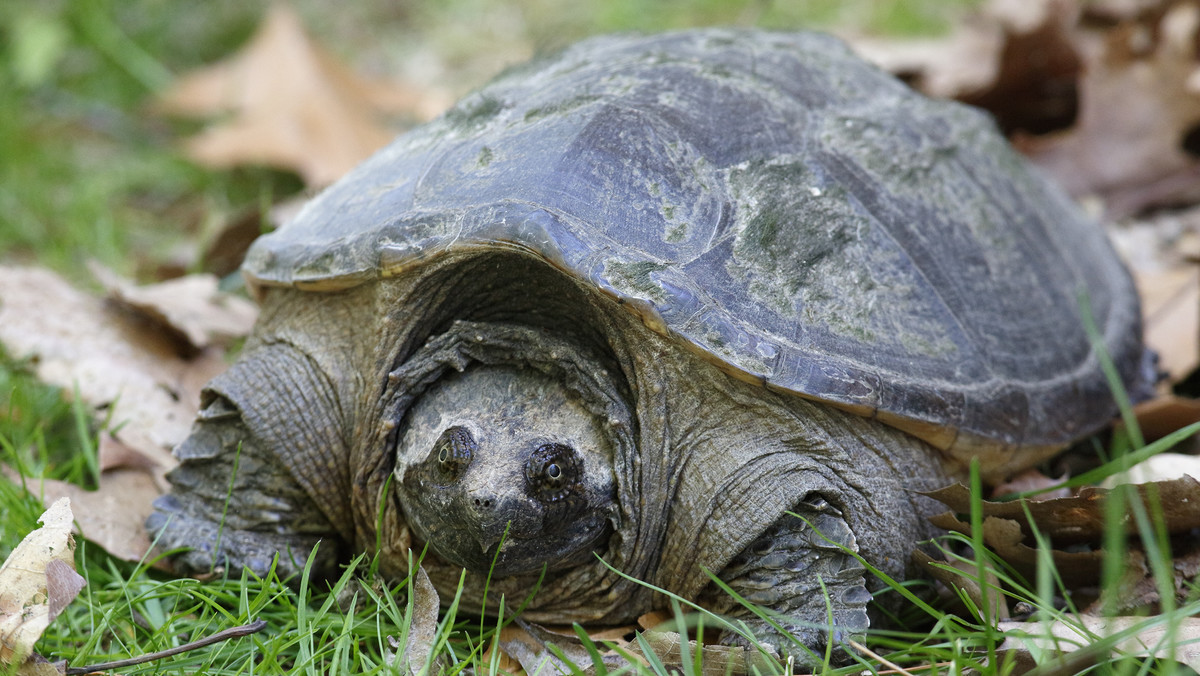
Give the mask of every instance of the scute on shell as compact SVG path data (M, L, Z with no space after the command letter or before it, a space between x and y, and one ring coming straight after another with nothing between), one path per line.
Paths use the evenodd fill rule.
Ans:
M643 37L595 38L510 73L470 96L436 122L401 137L310 204L293 223L255 243L243 269L251 284L331 291L401 274L446 252L505 247L523 250L594 286L737 377L881 419L963 459L979 456L993 473L1078 438L1109 422L1116 410L1081 317L1080 302L1088 302L1104 343L1131 391L1148 387L1136 294L1102 231L1014 153L982 114L958 104L927 100L854 56L830 36L714 29Z

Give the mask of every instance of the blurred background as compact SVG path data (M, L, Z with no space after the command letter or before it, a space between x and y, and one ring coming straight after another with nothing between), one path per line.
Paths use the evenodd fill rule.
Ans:
M235 104L162 105L188 73L231 57L247 47L273 10L293 14L297 25L329 59L372 83L390 86L366 136L385 138L433 115L505 67L594 33L729 24L782 28L817 27L863 36L936 36L949 34L976 0L609 0L602 2L471 0L370 0L348 4L298 0L287 5L225 0L197 3L174 0L49 0L0 2L0 261L42 263L82 283L91 280L84 264L92 260L138 281L163 280L189 271L210 270L225 277L235 267L246 239L271 226L270 207L320 186L330 172L306 179L302 156L320 143L302 135L289 138L291 166L275 157L198 161L187 140L236 117ZM244 88L263 90L290 78L289 70L303 68L285 46L274 45L275 57ZM286 85L255 112L263 126L286 127L288 98L312 98L311 90L288 92ZM266 119L274 100L280 120Z

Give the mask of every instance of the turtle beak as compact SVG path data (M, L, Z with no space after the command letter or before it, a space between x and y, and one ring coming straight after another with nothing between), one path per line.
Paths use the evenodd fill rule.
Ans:
M479 456L484 455L466 430L460 429L451 435L453 443L437 444L423 460L408 467L403 473L402 488L411 499L405 518L442 558L472 570L487 572L517 536L526 533L537 533L541 526L540 517L522 513L521 495L504 495L504 488L513 482L489 470Z

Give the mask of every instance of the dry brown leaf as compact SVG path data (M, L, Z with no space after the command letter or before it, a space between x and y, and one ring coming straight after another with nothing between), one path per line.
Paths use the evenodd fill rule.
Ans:
M56 662L51 662L35 653L28 659L17 669L16 676L65 676L67 665L64 659Z
M430 663L432 651L437 639L439 607L439 597L437 592L423 567L418 566L411 580L411 587L409 593L413 595L413 610L410 629L404 649L403 660L407 672L413 676L419 676L424 673L432 674L443 673L438 659Z
M126 468L106 471L101 474L99 488L95 491L89 491L69 482L45 479L40 481L43 500L48 503L64 497L69 498L77 513L76 520L82 535L119 559L135 562L141 561L149 550L151 544L143 524L152 511L152 501L162 493L152 476L144 471Z
M43 526L27 535L0 568L0 663L7 665L22 665L33 652L33 646L53 620L75 597L84 585L83 578L75 572L71 506L68 498L54 503L39 519Z
M1009 519L1020 524L1030 537L1025 514L1026 507L1042 533L1059 543L1097 542L1105 531L1104 503L1109 491L1103 488L1083 487L1077 496L1022 504L1023 501L1000 502L982 501L983 515ZM1181 534L1200 527L1200 482L1188 475L1177 479L1133 486L1144 501L1152 494L1162 507L1163 525L1170 534ZM963 514L970 512L970 491L965 485L957 484L925 494L945 504L955 512ZM1131 514L1125 513L1123 523L1128 533L1136 533L1137 525Z
M989 569L985 573L987 580L986 588L980 585L978 578L978 570L973 562L961 560L948 560L938 561L917 548L912 555L912 560L923 569L925 573L949 588L958 590L970 599L975 609L988 608L988 617L997 620L1009 619L1010 615L1006 600L995 572ZM968 614L964 607L958 614Z
M1018 146L1076 196L1100 195L1112 217L1134 214L1151 207L1183 205L1200 199L1200 61L1195 48L1200 27L1200 7L1190 0L1145 0L1099 3L1080 0L988 0L949 38L915 44L854 41L862 53L930 95L961 100L988 109Z
M994 517L985 517L983 524L983 542L1002 559L1031 581L1036 578L1037 567L1039 563L1039 551L1026 543L1020 522L1014 520ZM1067 586L1073 588L1094 584L1099 580L1104 557L1103 552L1098 550L1077 552L1051 550L1049 554L1056 569ZM970 524L957 519L949 512L929 518L937 527L965 534L971 534ZM983 596L977 589L973 591L968 586L967 590L976 601ZM968 583L957 583L953 586L963 586Z
M1109 637L1128 630L1135 630L1132 636L1117 643L1116 650L1135 655L1153 655L1160 658L1177 660L1195 670L1200 670L1200 618L1186 618L1170 623L1164 620L1130 617L1103 618L1092 616L1074 616L1071 623L1060 621L1051 623L1039 622L1000 622L999 629L1010 634L1001 649L1021 649L1043 657L1043 663L1047 655L1064 654L1092 644L1097 637Z
M186 148L191 157L204 165L222 168L247 164L264 164L297 171L310 186L322 186L333 182L395 136L397 131L381 122L384 113L408 113L425 121L445 108L445 100L429 98L394 84L368 80L351 71L310 40L296 14L281 3L272 7L254 36L240 52L219 63L184 76L159 99L159 107L168 113L204 116L232 112L232 116L188 141Z
M1054 135L1017 139L1018 145L1074 195L1102 194L1110 215L1120 216L1139 212L1149 207L1189 202L1200 196L1200 167L1191 138L1200 122L1200 83L1194 43L1200 26L1200 8L1189 2L1164 2L1165 14L1146 13L1141 21L1127 20L1101 30L1076 29L1074 41L1085 63L1079 85L1079 114L1075 126Z
M187 435L198 406L201 387L227 366L219 347L207 347L197 352L192 340L209 343L213 325L228 327L201 312L184 312L188 331L166 328L161 317L154 320L144 311L79 292L53 273L39 268L0 268L0 340L11 357L27 360L41 379L79 397L98 421L106 421L115 432L100 435L99 456L102 471L99 490L90 493L72 485L47 480L43 493L48 499L69 494L81 508L79 521L83 535L121 559L139 561L149 547L142 526L153 501L165 487L164 475L176 462L170 450ZM169 285L179 308L219 307L209 283ZM159 297L158 287L129 287L125 290L134 297ZM179 333L190 335L182 346ZM174 309L160 313L171 317Z
M1200 400L1169 395L1165 395L1142 403L1134 407L1134 412L1145 439L1151 441L1159 439L1186 426L1200 421Z
M1044 133L1070 125L1077 116L1077 82L1083 67L1071 30L1078 18L1078 6L1070 0L993 0L984 7L985 19L997 25L1002 33L995 77L984 87L962 90L956 96L960 101L989 110L1004 132Z
M153 475L156 465L154 460L139 450L123 443L106 430L99 434L97 453L97 461L98 467L102 473L110 470L125 469L138 469Z
M198 406L201 386L227 366L219 350L208 348L188 360L180 355L177 340L145 317L119 305L80 292L53 273L43 269L0 267L0 340L11 357L29 361L41 380L77 394L99 420L107 420L119 441L144 455L155 464L159 476L176 464L170 450L187 435Z
M1170 382L1179 382L1200 365L1200 269L1193 265L1183 265L1169 269L1152 271L1135 270L1134 278L1141 298L1146 343L1159 355L1158 368L1167 373Z
M726 676L761 673L775 673L778 669L778 657L769 646L762 646L773 654L769 659L756 650L751 650L741 646L703 643L688 639L688 656L695 656L697 649L702 653L700 676ZM682 648L683 637L680 633L661 628L644 632L644 639L660 662L670 671L682 671L682 662L684 655ZM634 656L645 657L641 646L634 641L623 647Z
M257 317L257 307L248 300L219 291L217 277L207 274L194 274L146 286L138 286L98 266L92 266L95 275L105 287L112 301L143 315L149 320L160 325L162 331L177 334L186 344L188 349L183 351L189 356L211 346L227 347L233 341L248 335Z
M518 624L502 628L499 638L499 645L504 654L515 660L527 674L571 674L575 669L582 669L591 665L590 655L577 636L566 636L549 632L542 627L518 620ZM554 644L571 664L569 665L548 649L547 644Z
M1110 615L1115 612L1132 614L1136 611L1160 612L1160 586L1162 582L1153 572L1140 551L1131 550L1127 559L1123 575L1116 585L1102 590L1100 597L1083 611L1086 615ZM1200 569L1200 544L1177 538L1172 544L1172 587L1177 604L1186 603L1193 584Z
M863 56L900 77L927 94L941 98L957 98L989 110L1004 130L1042 131L1055 124L1064 125L1074 116L1075 82L1082 66L1071 40L1070 30L1079 11L1070 0L993 0L966 17L953 34L943 39L903 41L851 37L851 43Z

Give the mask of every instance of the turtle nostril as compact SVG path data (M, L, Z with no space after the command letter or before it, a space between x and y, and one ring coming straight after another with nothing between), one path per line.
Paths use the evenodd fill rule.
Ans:
M475 498L473 501L475 506L478 507L490 508L492 505L492 501L489 499L485 499Z

